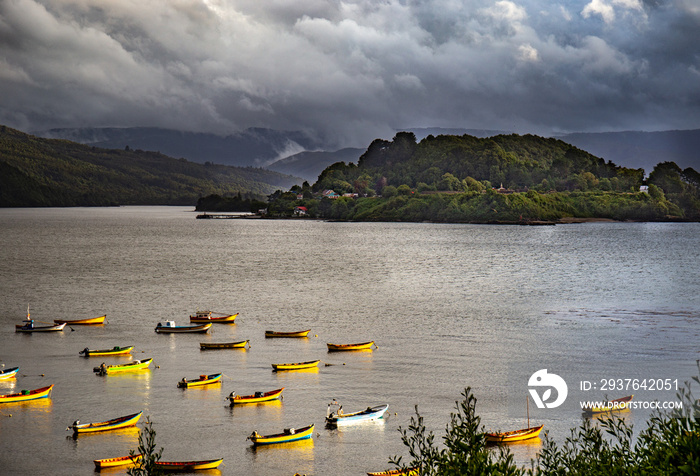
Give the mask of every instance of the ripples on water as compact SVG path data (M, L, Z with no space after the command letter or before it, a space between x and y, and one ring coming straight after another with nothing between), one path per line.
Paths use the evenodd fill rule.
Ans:
M224 458L221 474L358 474L388 468L387 459L404 453L397 427L406 427L416 404L431 429L441 435L463 387L472 386L484 425L491 430L525 426L527 378L542 367L563 376L569 385L567 404L557 411L530 408L530 416L560 442L582 419L575 402L590 395L578 391L578 381L612 377L689 379L695 373L700 327L698 323L700 228L699 224L598 223L544 227L246 220L196 220L189 209L158 207L125 207L104 209L52 209L0 210L1 269L0 300L0 365L21 367L17 382L0 382L0 394L56 383L51 400L0 407L0 439L3 474L91 474L93 459L123 455L137 446L137 434L129 431L68 439L65 429L73 420L99 421L143 410L153 421L165 460ZM91 369L107 358L78 358L79 349L135 344L134 358L154 357L151 371L98 378ZM156 335L155 323L170 318L183 325L197 308L241 313L234 326L215 325L211 335ZM387 402L391 416L383 422L331 431L323 426L326 404L335 397L349 410ZM108 325L54 335L21 335L13 332L29 305L36 320L89 317L107 313ZM263 434L316 423L314 441L285 447L253 449L245 439L254 429ZM229 409L224 398L232 391L245 394L286 386L284 402ZM175 387L180 378L219 371L226 375L221 387L182 390ZM273 373L270 364L317 359L330 364L310 372ZM325 344L375 340L379 348L373 352L327 353ZM217 342L250 339L251 350L199 351L199 341ZM312 328L311 339L264 339L264 330L299 330ZM518 461L525 463L538 452L538 443L513 446ZM636 411L626 416L631 423L643 424L648 412ZM625 392L649 399L671 397L650 392Z

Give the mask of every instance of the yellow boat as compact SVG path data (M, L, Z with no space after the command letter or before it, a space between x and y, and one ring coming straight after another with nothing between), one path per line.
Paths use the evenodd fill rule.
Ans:
M123 347L116 346L111 349L93 350L86 348L78 353L86 357L95 356L113 356L126 355L130 354L134 347L135 346L131 346Z
M12 394L0 395L0 403L6 403L19 402L45 398L49 398L53 385L36 389L30 391L24 390L18 393Z
M256 392L255 394L243 396L239 395L235 395L235 392L231 392L231 393L227 398L230 402L231 406L238 404L260 403L275 400L282 397L282 393L285 387L267 392Z
M98 367L94 367L93 371L101 375L113 374L114 373L133 371L147 369L152 361L152 358L141 360L136 360L132 362L126 364L114 365L106 365L103 363Z
M232 314L219 316L213 316L213 311L196 311L195 315L190 315L190 322L195 323L215 323L232 324L235 320L239 313Z
M95 467L98 471L105 468L111 468L121 466L130 465L134 465L143 458L141 454L136 454L132 456L131 455L113 458L100 459L94 460Z
M293 428L285 429L283 433L263 436L258 434L256 431L246 439L250 439L254 445L261 445L285 443L312 438L314 428L314 424L309 425L309 426L298 429Z
M135 426L143 413L142 411L137 413L125 416L102 422L84 424L80 424L79 420L77 420L65 430L73 430L75 434L98 432L107 431Z
M226 343L200 343L200 349L203 350L228 349L229 348L245 348L246 346L250 347L249 340L242 341Z
M159 461L156 461L155 466L162 471L173 472L173 471L182 472L190 472L200 470L216 469L222 462L223 458L219 459L194 461L171 462Z
M205 375L200 375L199 379L193 380L188 380L184 378L177 384L178 388L188 388L198 386L210 385L211 384L220 383L222 376L222 372L217 374Z
M313 360L315 361L310 361L295 363L291 363L271 364L274 370L277 371L295 370L306 369L310 368L317 367L320 361L321 360Z
M584 413L589 414L607 413L617 411L629 411L629 403L633 398L633 394L628 396L612 400L600 406L584 409Z
M103 315L98 317L81 319L71 320L54 319L54 324L62 324L64 323L68 325L97 325L104 324L107 315Z
M327 343L328 350L329 352L336 351L345 351L366 350L371 349L372 346L376 346L373 340L368 342L349 344L337 344Z
M414 468L410 468L403 470L397 469L378 472L367 472L367 476L418 476L418 470Z
M505 443L525 440L538 437L543 428L544 424L540 426L506 432L496 432L486 433L486 441L492 443Z
M308 336L310 329L309 330L286 332L274 331L269 330L265 331L265 338L303 338Z

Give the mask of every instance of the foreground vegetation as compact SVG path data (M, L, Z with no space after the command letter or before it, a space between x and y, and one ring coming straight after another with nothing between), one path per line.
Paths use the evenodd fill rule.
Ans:
M613 416L600 421L600 427L594 426L590 420L585 420L578 429L572 429L570 435L561 446L545 435L542 449L529 469L517 466L506 445L494 449L487 446L483 426L476 412L476 399L468 387L462 394L464 400L457 402L456 413L451 414L441 446L435 443L435 435L427 430L416 407L416 417L412 417L408 429L399 429L411 460L404 463L403 458L396 456L389 462L402 469L417 468L421 476L447 476L482 475L519 476L523 475L552 476L569 475L573 476L648 475L700 475L700 405L692 395L690 382L679 392L678 399L683 402L683 409L672 412L654 414L647 423L647 427L634 439L632 426ZM692 377L696 383L700 383L700 378Z
M700 220L700 175L691 168L682 170L673 162L661 162L644 180L644 170L620 167L558 140L531 136L508 135L482 139L470 136L429 136L418 144L413 133L400 133L391 141L375 140L356 164L336 163L324 170L315 184L294 187L288 192L278 191L269 197L268 215L273 216L292 216L298 206L306 207L306 216L328 219L360 221L417 221L483 223L507 223L553 221L569 218L604 218L616 220ZM332 190L342 196L332 199L324 198L323 191ZM642 185L648 186L645 191L639 191Z
M293 186L297 178L262 169L249 167L243 168L190 162L184 159L175 159L156 152L101 149L63 140L43 139L0 125L0 207L53 206L95 206L144 204L157 205L194 205L201 196L214 194L234 196L241 192L249 198L263 199L277 188Z

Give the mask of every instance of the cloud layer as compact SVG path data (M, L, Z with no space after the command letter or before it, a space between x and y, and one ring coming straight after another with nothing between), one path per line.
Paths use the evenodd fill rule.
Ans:
M88 126L152 126L227 134L250 126L306 131L334 146L364 146L375 137L390 137L394 128L435 126L509 130L547 134L554 131L656 130L700 128L700 7L696 0L495 0L368 0L291 2L284 0L100 0L0 0L0 123L25 130Z

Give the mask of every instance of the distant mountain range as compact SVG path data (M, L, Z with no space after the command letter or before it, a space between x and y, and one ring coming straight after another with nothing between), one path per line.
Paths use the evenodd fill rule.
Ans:
M253 128L228 136L220 136L213 134L185 132L158 128L80 128L76 129L55 129L33 133L41 137L65 139L102 148L122 149L128 148L160 152L169 156L201 163L208 162L227 165L264 167L274 171L296 176L313 183L326 167L336 162L356 162L367 148L349 148L333 151L323 150L322 144L302 132ZM700 130L652 132L635 131L599 133L571 133L555 137L613 163L630 168L643 168L648 175L659 162L671 161L684 168L700 169ZM447 128L408 128L419 141L430 135L472 135L481 138L510 133L508 131Z

